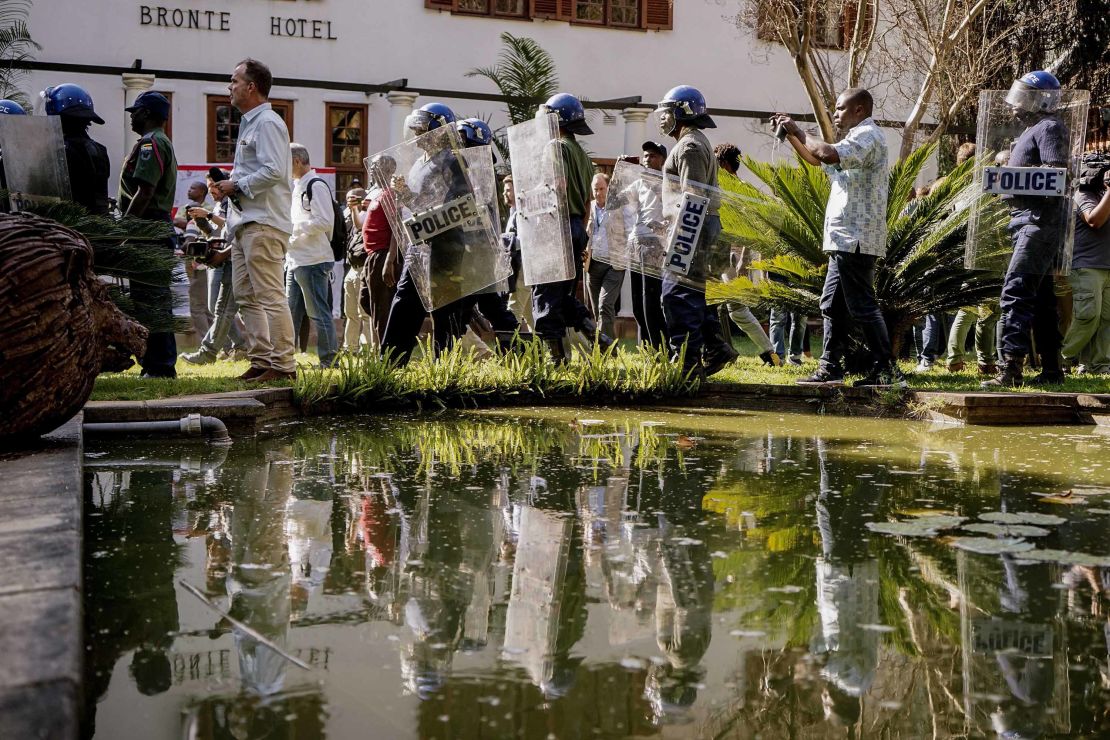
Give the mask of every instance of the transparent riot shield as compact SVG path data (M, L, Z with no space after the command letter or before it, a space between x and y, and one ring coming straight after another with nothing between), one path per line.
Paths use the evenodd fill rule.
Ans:
M2 166L2 187L9 192L9 208L13 211L25 210L33 204L71 199L71 193L60 120L58 116L2 115L0 119L0 162Z
M384 191L383 206L390 224L402 247L408 269L426 309L431 311L478 292L509 276L508 260L503 259L498 231L488 209L481 205L459 137L453 127L443 126L365 159L370 182Z
M520 245L524 284L530 286L568 280L574 278L575 272L564 172L558 145L558 115L553 113L507 128L517 213L517 233Z
M500 232L500 218L498 204L498 191L492 146L472 146L462 150L478 205L485 210L497 236ZM475 293L504 292L508 290L507 280L512 271L510 255L504 248L499 236L497 242L500 248L488 256L489 260L484 269L489 270L491 274L497 276L497 280Z
M660 278L665 276L704 293L708 281L726 281L733 278L751 240L742 220L753 209L745 196L700 183L688 182L683 186L677 178L625 162L617 162L612 175L606 204L608 241L611 253L623 237L627 249L623 257L628 268L640 273Z
M1088 91L1026 91L1016 95L1014 91L988 90L980 93L976 146L977 158L964 262L969 269L1065 275L1070 271L1075 222L1073 216L1078 164L1085 138L1089 95Z

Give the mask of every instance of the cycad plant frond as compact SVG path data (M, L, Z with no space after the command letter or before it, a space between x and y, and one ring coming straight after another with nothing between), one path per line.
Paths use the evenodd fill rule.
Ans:
M1000 282L998 274L964 269L964 254L970 208L974 161L970 160L957 167L932 187L930 194L910 203L910 191L936 148L932 145L916 149L910 156L892 167L889 177L887 254L877 265L875 291L897 353L904 335L917 319L929 313L951 311L999 296ZM829 182L822 169L802 163L773 165L744 158L745 166L767 189L751 188L743 217L762 226L752 238L751 245L770 258L752 265L779 278L753 284L751 280L740 279L707 287L707 297L713 302L736 300L765 308L778 306L815 314L828 257L821 251L825 208L829 195ZM1006 214L1002 209L983 208L980 217L980 236L991 243L1005 242L996 235L1005 228ZM797 258L809 264L812 270L801 270Z
M511 124L517 124L533 118L537 104L546 100L557 92L558 80L555 63L550 54L531 38L514 36L506 31L499 35L503 46L495 66L472 69L466 73L466 77L485 77L497 86L501 94L509 98L507 105Z

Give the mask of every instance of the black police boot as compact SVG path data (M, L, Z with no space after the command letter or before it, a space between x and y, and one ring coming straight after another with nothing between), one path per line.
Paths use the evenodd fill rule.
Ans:
M596 322L590 318L585 318L582 322L580 329L590 340L600 346L603 351L608 350L610 346L614 343L614 340L598 330Z
M1023 367L1025 358L1020 356L1003 357L1000 374L996 377L982 382L980 387L986 390L995 390L1020 387L1024 384Z
M720 371L739 357L739 353L730 344L722 342L717 342L712 345L707 345L703 351L704 372L707 377L712 375Z
M1054 356L1042 355L1040 357L1041 372L1029 381L1029 385L1040 386L1062 384L1065 380L1065 374L1062 368L1059 355Z
M550 352L553 362L557 365L561 365L566 363L567 357L564 345L562 339L545 339L544 342Z

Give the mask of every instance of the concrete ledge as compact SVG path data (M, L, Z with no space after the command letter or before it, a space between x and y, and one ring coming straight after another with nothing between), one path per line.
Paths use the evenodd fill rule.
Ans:
M0 652L4 657L4 671L0 672L0 718L5 738L74 738L78 736L82 689L83 641L81 552L82 548L82 418L80 414L58 430L44 437L37 447L5 455L0 461L0 602Z
M974 425L1047 425L1092 423L1089 413L1082 412L1079 399L1080 394L1053 393L929 392L922 391L913 393L913 401L926 407L933 417L942 420Z
M254 435L263 424L276 420L301 415L295 403L292 388L268 388L263 389L213 394L176 397L146 401L102 401L88 402L84 409L86 422L164 421L175 420L193 413L218 417L227 425L232 435Z

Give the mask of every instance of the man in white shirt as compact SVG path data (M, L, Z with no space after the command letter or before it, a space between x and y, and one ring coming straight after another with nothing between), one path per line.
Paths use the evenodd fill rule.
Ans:
M586 286L588 290L595 321L600 325L602 333L609 337L615 337L616 304L625 278L625 270L613 267L614 255L610 254L605 221L607 214L605 207L609 184L609 176L599 173L594 176L591 184L593 200L588 206L589 214L587 224L590 255L589 266L586 276Z
M204 265L188 258L185 262L185 270L189 283L189 311L193 328L198 344L208 332L213 318L209 305L207 271ZM178 207L174 221L175 227L181 230L183 244L188 244L204 237L194 221L187 216L189 208L198 207L210 211L214 208L214 204L208 193L207 185L201 180L191 182L187 190L187 200L185 204Z
M844 381L843 359L852 322L856 322L863 334L873 363L870 372L856 386L905 388L907 384L894 360L888 332L875 293L876 261L885 255L887 238L886 213L889 169L886 138L872 118L873 100L867 89L855 88L843 92L836 101L834 123L847 133L841 141L829 144L807 134L788 116L774 116L772 123L784 130L790 143L802 159L813 166L822 166L830 180L831 188L825 212L823 252L829 253L829 264L820 305L824 321L824 348L818 371L799 384L842 385Z
M292 143L290 148L294 181L291 208L292 227L287 258L286 292L295 332L300 326L305 312L316 327L318 356L322 367L330 367L334 362L337 349L335 325L332 319L332 288L334 255L331 244L332 230L334 226L334 208L330 188L311 166L308 150L302 144ZM295 344L299 345L299 337L295 337Z
M289 215L291 170L288 129L268 101L273 76L267 66L253 59L246 59L236 66L229 86L230 102L242 113L231 179L217 184L220 197L231 197L232 205L227 221L227 239L233 240L232 257L235 295L238 301L251 367L239 378L259 382L295 378L293 323L285 296L283 276L285 255L292 228Z

